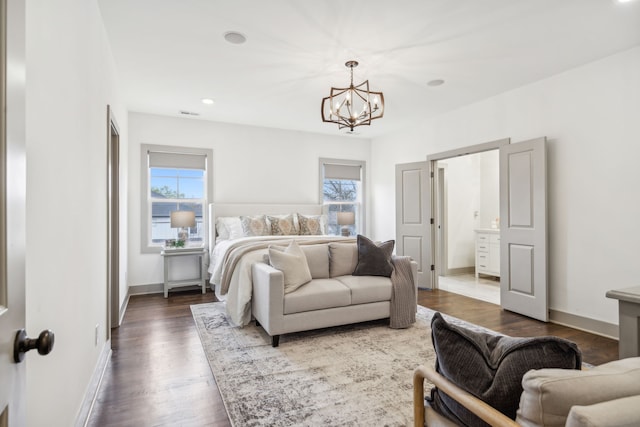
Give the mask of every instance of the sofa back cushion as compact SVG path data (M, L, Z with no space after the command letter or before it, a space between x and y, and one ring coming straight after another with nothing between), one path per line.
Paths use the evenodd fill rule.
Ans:
M571 407L575 405L585 406L630 396L640 395L640 357L634 357L611 362L587 370L581 371L558 369L543 369L530 371L525 374L522 381L523 390L516 420L520 424L527 426L564 426Z
M331 242L329 245L329 255L330 263L329 267L330 277L334 277L346 275L350 275L353 273L358 262L358 252L356 243L341 243Z
M310 245L301 245L301 248L305 254L310 271L313 279L321 279L330 277L329 268L329 249L328 244L312 244Z

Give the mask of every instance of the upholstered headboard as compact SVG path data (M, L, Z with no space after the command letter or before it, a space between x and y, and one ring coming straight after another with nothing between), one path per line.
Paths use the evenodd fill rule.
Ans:
M323 213L323 206L319 204L266 204L236 203L232 204L226 203L211 203L209 206L209 225L208 229L210 246L212 247L215 242L216 232L215 226L217 217L242 216L251 216L264 214L273 215L294 213L298 213L306 215L319 215Z

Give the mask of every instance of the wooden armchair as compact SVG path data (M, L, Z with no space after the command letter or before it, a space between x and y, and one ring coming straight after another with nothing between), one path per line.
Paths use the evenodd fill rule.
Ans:
M428 380L446 394L457 401L480 418L489 424L495 427L515 427L520 426L516 422L495 409L454 384L438 373L433 368L420 365L415 371L413 380L414 396L414 427L425 427L424 379ZM455 425L451 421L428 408L430 421L429 425L446 426Z

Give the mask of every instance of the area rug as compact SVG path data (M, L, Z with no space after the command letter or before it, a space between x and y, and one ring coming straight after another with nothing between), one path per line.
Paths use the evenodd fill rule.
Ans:
M233 426L405 426L413 424L412 378L415 368L421 364L434 366L435 358L430 336L430 322L434 312L419 305L416 324L407 329L392 329L388 327L388 319L351 325L283 335L277 348L272 347L270 338L263 329L252 324L243 328L234 327L227 322L224 303L219 302L190 306L201 341ZM457 319L446 316L450 322L471 325Z

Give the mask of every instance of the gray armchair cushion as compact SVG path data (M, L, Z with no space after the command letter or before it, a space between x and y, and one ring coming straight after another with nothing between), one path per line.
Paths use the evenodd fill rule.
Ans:
M511 418L515 419L522 391L521 381L524 374L531 369L552 368L581 369L581 354L575 343L556 337L517 338L474 331L446 322L440 313L436 313L432 320L432 339L436 355L436 371L457 385ZM437 411L460 425L475 426L488 425L445 394L434 388L429 399L429 404Z

